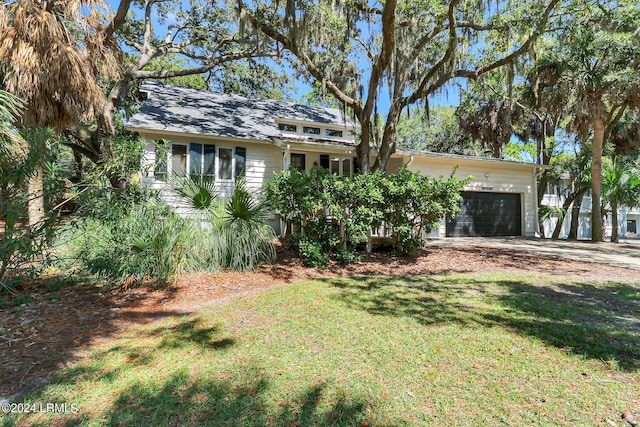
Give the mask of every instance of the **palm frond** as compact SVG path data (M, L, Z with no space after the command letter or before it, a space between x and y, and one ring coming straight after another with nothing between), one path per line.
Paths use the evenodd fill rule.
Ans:
M24 103L17 97L7 92L0 90L0 155L14 158L21 157L26 154L26 142L17 129L14 124L16 122L24 108Z
M174 176L171 181L171 188L174 193L187 200L192 208L201 211L206 210L210 210L215 207L215 202L218 197L218 192L215 186L215 182L211 178L203 177L198 178Z
M246 188L246 181L240 178L236 183L235 189L231 197L227 202L225 206L225 210L229 224L237 226L246 225L252 227L258 224L264 223L267 213L267 209L265 203L255 198Z

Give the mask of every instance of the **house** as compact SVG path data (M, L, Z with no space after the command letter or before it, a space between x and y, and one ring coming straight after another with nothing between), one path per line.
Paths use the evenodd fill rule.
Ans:
M542 205L553 207L562 207L571 187L571 179L570 174L566 173L561 175L557 185L548 185L543 196ZM640 217L640 209L621 206L618 209L618 235L621 237L637 236L638 224ZM589 191L584 197L580 205L575 207L578 211L578 218L577 239L591 239L591 197ZM552 235L558 220L557 216L546 219L543 223L544 231L544 236L549 237ZM562 238L568 236L570 228L571 214L564 216L560 236ZM611 213L605 217L604 231L605 237L611 236L612 228ZM570 213L574 208L573 204L568 209Z
M214 179L221 195L230 195L236 179L244 176L249 190L260 191L264 183L273 179L274 173L292 166L305 171L313 167L324 167L341 176L351 176L358 168L355 151L357 126L342 110L307 106L272 100L250 99L234 95L156 84L145 84L141 90L148 95L141 109L127 122L127 129L138 132L148 141L142 164L142 181L153 188L158 189L179 214L188 214L188 208L168 190L167 178L173 175L209 176ZM430 176L449 175L455 166L459 177L474 176L464 190L460 215L442 222L440 229L432 231L432 236L533 236L537 233L536 183L537 165L493 159L418 151L398 150L389 161L387 173L397 172L403 165ZM275 220L272 225L278 232L279 224Z

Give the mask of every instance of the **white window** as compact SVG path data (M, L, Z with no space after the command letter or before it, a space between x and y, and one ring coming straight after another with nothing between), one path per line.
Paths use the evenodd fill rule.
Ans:
M305 134L316 135L320 135L320 128L318 127L304 126L303 129L303 133Z
M294 124L283 123L279 123L278 127L280 131L290 132L297 133L297 126Z
M185 145L172 144L171 153L171 170L172 174L177 175L183 177L186 175L187 167L187 146Z
M156 179L165 180L167 175L186 176L188 171L189 176L195 179L202 177L207 177L211 179L231 180L245 175L246 161L246 147L217 147L213 144L189 143L171 143L167 150L162 151L162 146L157 145L156 152L156 164L154 172ZM167 159L169 167L167 169Z
M231 180L233 176L233 168L234 164L233 157L233 152L232 148L220 147L218 154L218 178L222 180Z

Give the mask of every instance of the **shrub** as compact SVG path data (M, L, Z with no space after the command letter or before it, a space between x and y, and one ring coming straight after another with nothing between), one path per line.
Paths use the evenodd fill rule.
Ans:
M29 132L29 144L23 143L14 146L13 142L0 136L0 187L0 293L12 291L16 282L25 278L36 276L46 266L47 252L56 223L57 214L49 210L45 211L44 216L37 223L29 224L26 213L29 202L35 199L34 194L29 192L29 182L43 162L47 160L46 149L50 133L48 129Z
M323 245L319 241L309 238L301 238L299 244L300 253L304 259L307 266L326 268L329 260L329 254L323 249Z
M155 279L163 283L180 272L184 241L184 220L173 214L167 206L157 199L151 198L145 202L135 205L126 213L113 217L109 216L93 218L89 216L77 219L68 224L59 237L59 244L64 244L66 253L71 260L78 260L89 273L112 284L125 282L133 284L149 279Z
M182 189L181 196L191 194L196 198L203 216L192 218L179 218L155 193L125 189L119 193L107 190L100 199L86 208L81 209L82 215L67 225L57 239L71 260L77 259L85 270L96 277L112 284L126 283L136 284L148 279L154 279L161 283L167 282L180 273L192 271L210 271L226 268L237 270L252 269L265 262L272 262L275 258L274 232L265 222L265 206L250 195L243 182L239 182L230 200L222 202L214 195L208 196L203 192L214 187L195 183L187 183L193 191ZM89 196L85 196L83 202L89 201Z
M362 257L357 255L356 254L353 250L345 249L339 249L336 253L336 260L340 262L345 263L358 262L362 260Z
M265 185L266 196L272 207L285 222L285 237L293 229L300 229L300 235L309 239L306 244L299 247L303 257L306 252L316 255L309 242L320 242L325 252L332 253L340 251L340 259L349 260L346 249L368 241L371 231L384 224L390 231L395 253L406 254L422 247L422 235L431 231L445 215L455 215L459 209L460 191L468 181L455 178L455 169L449 178L430 178L403 168L396 174L377 173L356 175L352 178L339 177L322 168L314 168L305 173L291 168L275 175L274 181Z

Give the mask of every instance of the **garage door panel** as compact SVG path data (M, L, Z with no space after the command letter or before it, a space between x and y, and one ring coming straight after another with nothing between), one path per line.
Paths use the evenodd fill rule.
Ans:
M521 236L521 201L520 194L506 193L462 192L463 199L460 203L461 211L456 217L447 221L446 228L446 235L451 237L458 236Z

